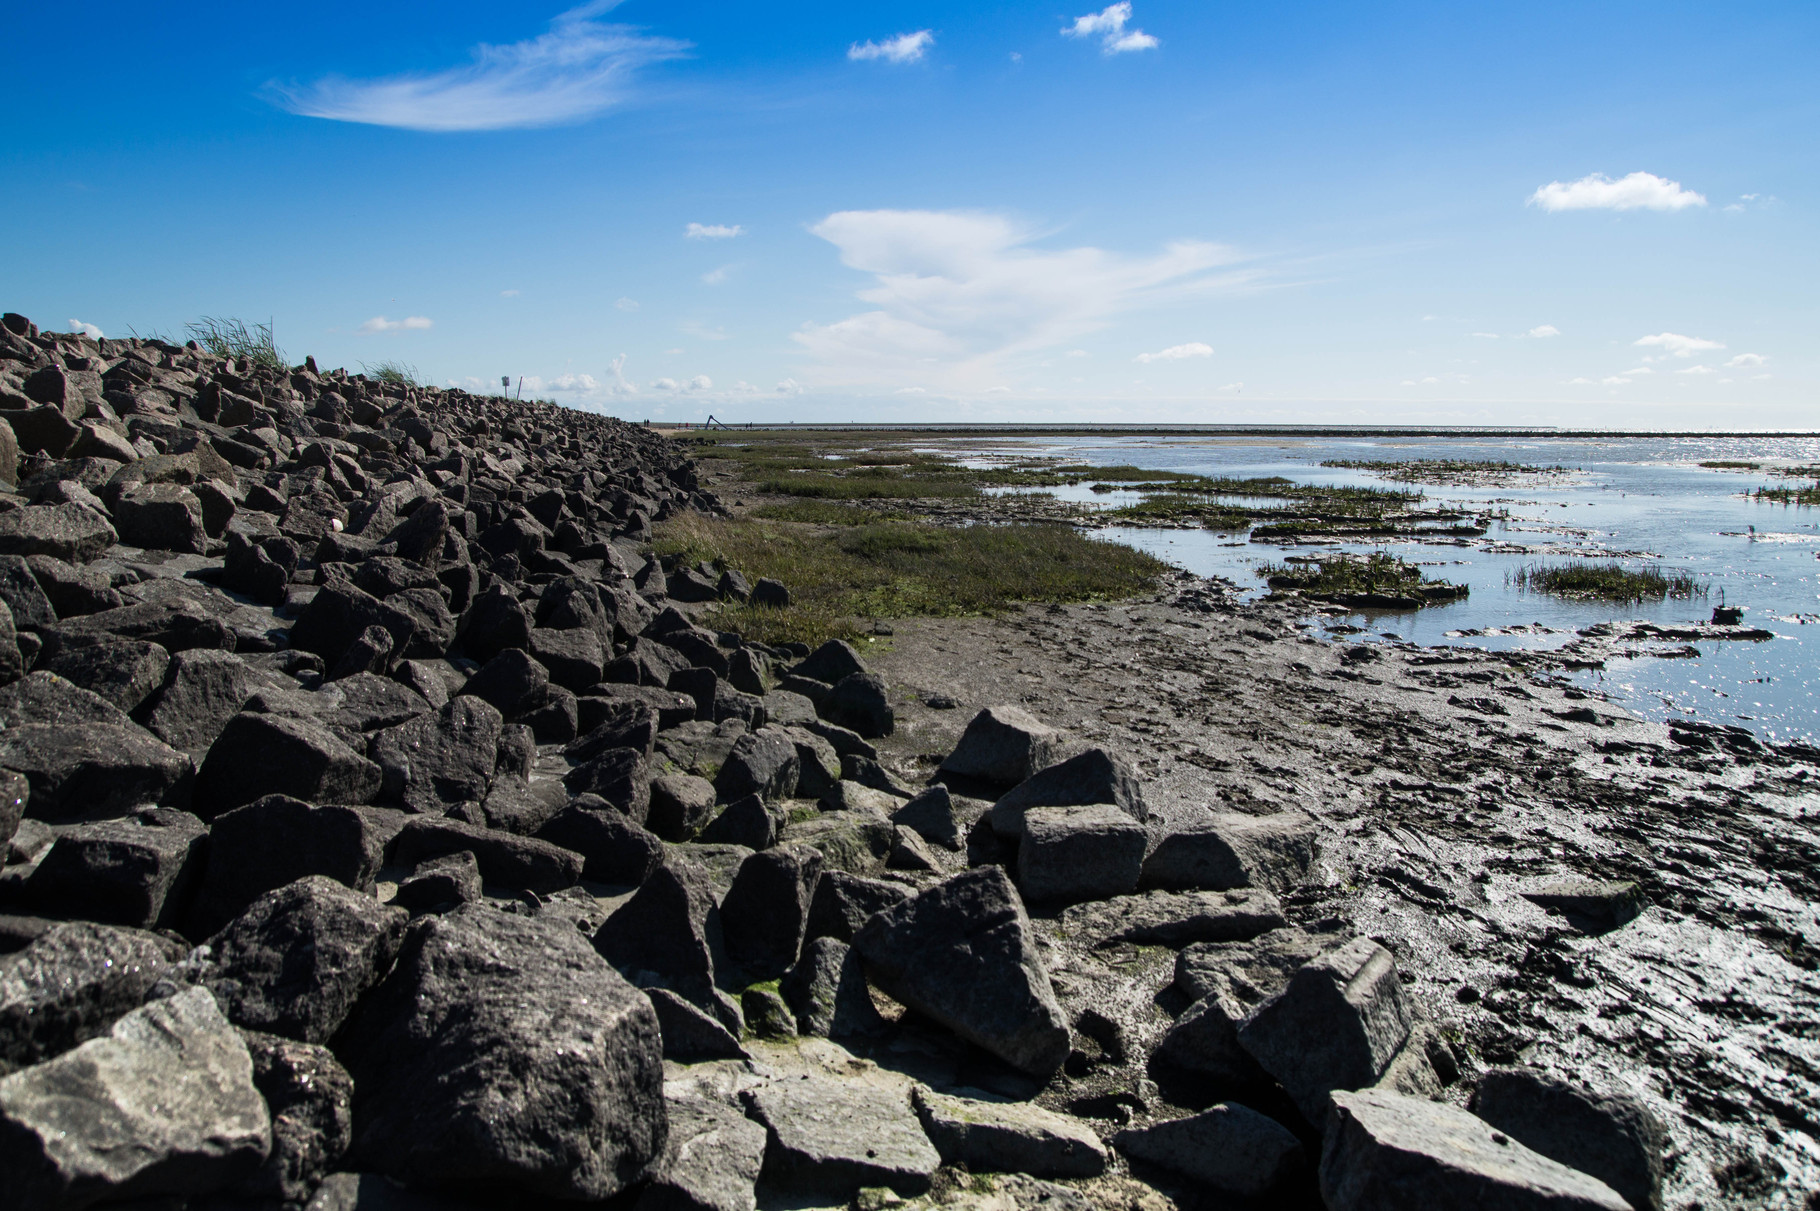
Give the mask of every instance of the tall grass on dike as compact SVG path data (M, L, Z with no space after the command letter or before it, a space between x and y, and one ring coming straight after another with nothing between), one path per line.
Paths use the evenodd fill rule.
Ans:
M240 319L205 316L185 327L185 335L213 354L249 360L254 364L280 370L289 368L284 352L275 345L272 323L250 325Z

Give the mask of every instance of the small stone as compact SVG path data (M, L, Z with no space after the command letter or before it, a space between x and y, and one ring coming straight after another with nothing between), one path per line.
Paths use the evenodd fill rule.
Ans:
M749 1111L770 1132L764 1168L768 1179L787 1191L848 1200L864 1186L889 1186L900 1194L912 1196L926 1191L942 1158L927 1138L905 1092L861 1082L812 1077L777 1081L744 1092Z
M946 1162L963 1164L972 1172L1018 1172L1040 1177L1094 1177L1105 1171L1109 1155L1095 1132L1081 1120L1067 1117L1030 1104L947 1096L919 1086L914 1095L923 1128Z

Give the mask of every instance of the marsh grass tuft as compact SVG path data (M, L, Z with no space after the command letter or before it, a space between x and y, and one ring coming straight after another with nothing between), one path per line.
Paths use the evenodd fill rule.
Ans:
M376 363L361 363L363 372L369 377L383 383L399 384L412 387L420 387L424 384L416 367L398 360L383 360Z
M1363 558L1346 554L1324 559L1313 565L1279 563L1262 565L1256 571L1274 589L1292 589L1313 597L1345 598L1374 596L1444 601L1467 595L1466 587L1429 579L1421 568L1386 552L1375 552Z
M819 643L829 638L860 639L869 629L864 619L988 614L1022 602L1056 602L1127 597L1152 587L1167 565L1130 547L1094 540L1062 525L983 525L948 527L887 518L832 531L760 517L721 518L684 512L658 525L656 550L692 562L704 559L744 572L749 578L774 577L789 586L794 602L784 609L729 605L716 607L711 625L767 643L794 642Z
M205 316L186 326L185 335L216 355L247 359L255 364L276 369L288 369L288 363L283 352L275 345L272 323L250 325L240 319Z
M1505 583L1520 590L1546 593L1569 598L1630 603L1663 600L1668 598L1685 599L1708 594L1708 587L1685 570L1650 567L1630 568L1616 561L1602 562L1581 561L1555 565L1533 563L1506 573Z
M1756 489L1752 494L1752 499L1766 503L1778 503L1787 505L1810 506L1820 505L1820 478L1812 485L1794 487L1765 487Z

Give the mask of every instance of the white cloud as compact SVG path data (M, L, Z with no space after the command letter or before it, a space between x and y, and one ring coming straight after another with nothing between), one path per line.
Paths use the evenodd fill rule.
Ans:
M629 312L641 310L641 303L628 297L620 297L614 304L616 309Z
M501 297L511 298L520 296L521 291L517 289L507 289L500 292Z
M663 377L652 381L650 385L653 390L676 392L708 391L712 389L712 381L707 375L698 375L681 382L673 378Z
M1064 356L1073 359L1086 358L1092 356L1085 350L1076 348L1068 351Z
M1600 380L1603 385L1630 385L1632 380L1628 378L1620 376L1610 376Z
M1761 355L1753 353L1741 353L1726 361L1724 365L1729 368L1750 368L1763 366L1767 359Z
M1702 364L1698 364L1675 371L1677 375L1709 375L1717 372L1713 368Z
M696 375L687 382L686 389L696 391L702 391L711 390L713 385L711 379L705 375Z
M675 379L664 377L651 381L650 386L653 390L668 391L674 391L679 389L679 385Z
M742 225L723 225L717 224L705 225L698 222L689 222L685 230L685 238L701 240L715 240L735 238L746 233Z
M606 389L613 394L628 395L635 394L637 389L624 375L624 368L627 358L627 354L621 353L611 361L610 366L614 380Z
M564 374L550 381L546 388L555 392L578 392L591 393L599 390L599 383L590 374Z
M1523 336L1539 339L1561 336L1560 330L1554 326L1545 324L1528 330Z
M1660 347L1665 354L1680 358L1690 358L1694 352L1724 349L1724 343L1667 332L1641 337L1633 343L1636 347Z
M1195 358L1210 358L1214 352L1211 346L1201 342L1192 342L1166 348L1154 353L1140 353L1133 360L1145 364L1160 361L1171 361Z
M776 391L781 394L790 395L802 394L804 389L794 378L785 378L777 384Z
M755 385L742 380L737 380L732 389L735 393L746 394L754 394L758 393L762 390Z
M1128 257L1091 247L1054 251L1030 247L1039 233L1000 215L972 212L892 211L838 211L810 229L837 247L844 265L874 275L874 282L857 296L875 308L830 324L805 324L792 338L820 364L819 378L840 382L934 379L948 389L979 390L1003 377L996 365L1004 359L1073 341L1119 313L1236 284L1254 275L1237 271L1218 276L1210 272L1237 259L1229 249L1203 242L1179 242L1150 257Z
M729 334L722 327L708 328L695 321L691 320L682 324L682 331L699 339L711 341L721 341L729 339Z
M903 395L917 395L926 394L926 388L920 387L904 387L896 389L894 394Z
M371 334L412 330L427 330L433 327L433 323L429 318L421 316L408 316L399 320L392 320L384 316L376 316L364 321L357 330L363 334Z
M1245 383L1241 381L1223 385L1218 389L1221 393L1234 394L1241 394Z
M95 340L104 339L104 333L97 325L72 318L68 320L68 331L81 334Z
M1550 212L1590 209L1606 209L1624 211L1636 209L1671 211L1706 205L1706 198L1701 194L1685 189L1678 183L1644 172L1634 172L1618 180L1596 173L1569 183L1555 181L1537 189L1527 202Z
M593 0L555 17L548 32L536 38L500 46L482 44L474 48L472 64L438 72L405 74L362 81L329 76L304 86L268 85L277 103L294 114L319 118L433 132L490 130L547 126L582 120L609 109L627 98L634 73L647 65L684 56L690 43L642 34L634 28L593 20L616 6L619 0Z
M851 44L847 53L848 60L862 61L883 59L893 63L915 62L923 58L927 49L935 40L932 30L926 29L914 32L901 34L880 42L869 41Z
M737 266L733 263L721 266L701 275L701 282L710 285L719 285L726 281Z
M1492 339L1500 339L1499 334L1488 332L1473 332L1469 335L1475 338Z
M1132 15L1132 4L1122 0L1097 13L1077 17L1073 23L1059 31L1065 36L1079 38L1101 37L1102 53L1109 55L1155 48L1160 44L1158 39L1137 29L1127 32L1125 28Z

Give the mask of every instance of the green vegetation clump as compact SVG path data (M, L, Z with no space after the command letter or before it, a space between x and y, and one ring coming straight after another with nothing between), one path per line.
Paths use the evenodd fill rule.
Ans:
M1346 554L1324 559L1313 565L1267 564L1255 570L1274 589L1295 591L1312 598L1356 605L1386 605L1393 602L1406 607L1453 600L1469 595L1467 586L1428 579L1421 568L1382 551L1363 558Z
M1731 470L1761 470L1761 464L1757 462L1737 460L1706 460L1698 464L1701 468Z
M751 578L774 577L790 587L793 604L781 609L730 604L717 607L710 625L768 643L799 642L818 644L829 638L860 639L871 629L862 619L989 614L1020 602L1055 602L1126 597L1150 589L1167 565L1129 547L1092 539L1065 525L983 525L947 527L909 521L881 520L833 531L757 517L721 518L686 512L659 524L656 547L659 553L739 569Z
M803 498L764 504L751 510L750 516L774 520L816 525L855 526L875 524L882 521L903 519L904 515L895 511L874 509L858 505Z
M187 337L198 342L203 348L216 355L250 360L254 364L276 369L287 369L289 365L283 352L274 343L272 323L250 325L239 319L206 316L186 326L185 332Z
M1319 464L1324 467L1370 471L1397 482L1440 484L1453 482L1504 478L1519 475L1564 475L1569 470L1562 465L1547 466L1499 460L1428 459L1394 460L1371 460L1331 459Z
M1796 487L1758 488L1752 494L1753 499L1762 502L1802 506L1811 506L1820 505L1820 478L1813 485Z
M400 384L411 387L425 386L415 366L394 360L384 360L373 364L362 363L362 368L366 375L382 383Z
M1568 598L1632 603L1670 598L1683 599L1706 595L1708 587L1686 571L1651 567L1629 568L1616 561L1601 562L1579 561L1555 565L1529 564L1506 574L1506 584L1527 591L1543 592Z

